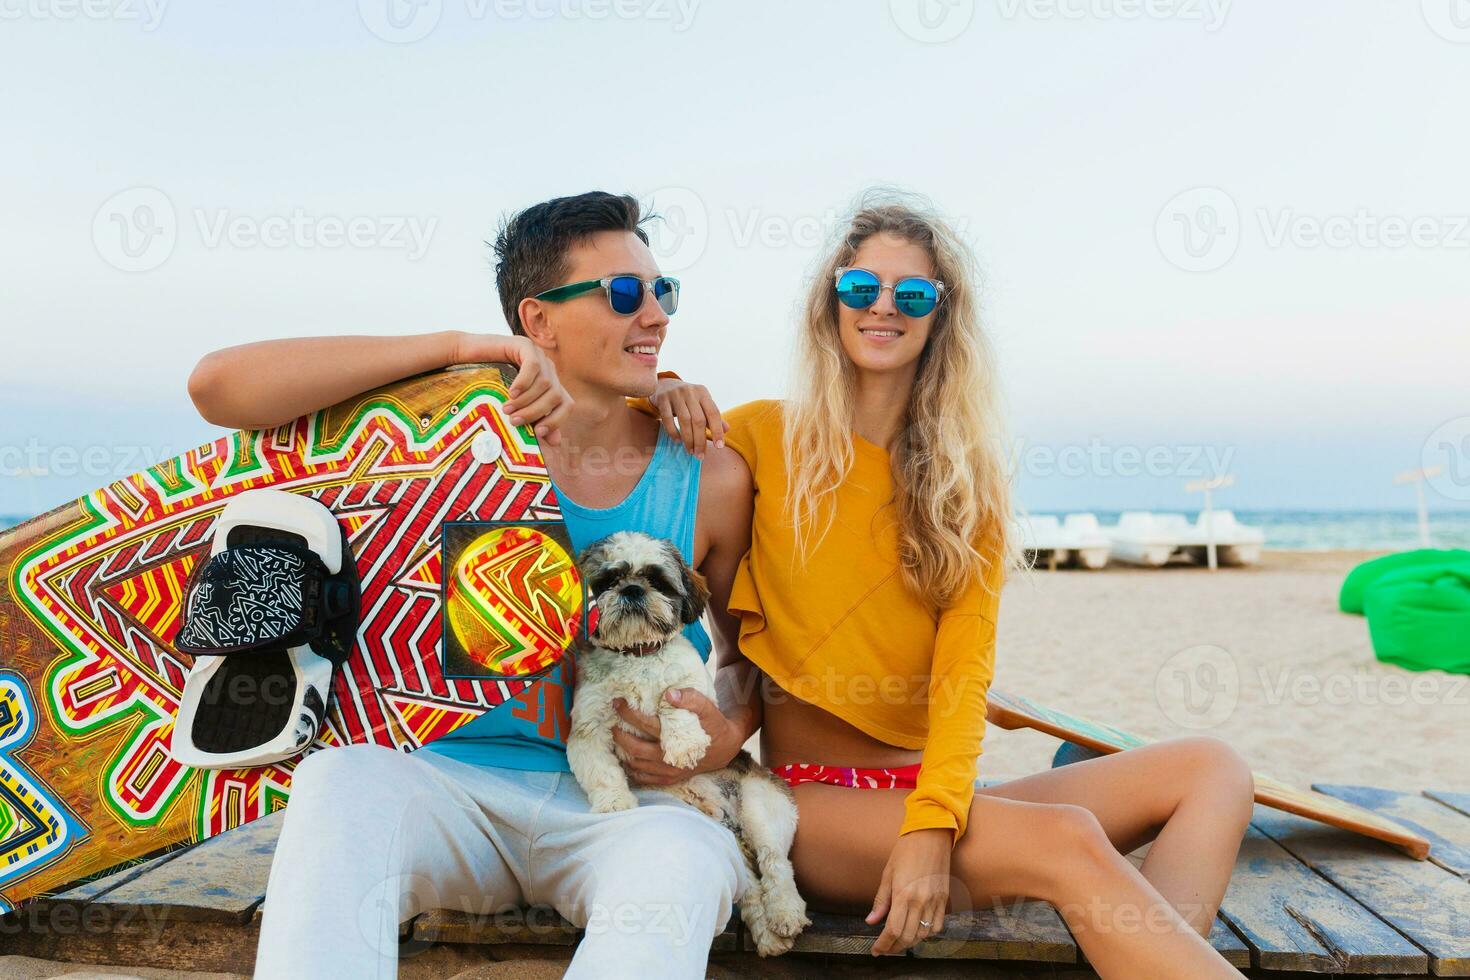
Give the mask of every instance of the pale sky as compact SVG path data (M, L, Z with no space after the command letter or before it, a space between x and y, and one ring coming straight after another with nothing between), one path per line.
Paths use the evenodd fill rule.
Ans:
M1190 507L1185 480L1226 468L1238 478L1218 507L1412 508L1412 492L1391 482L1398 470L1441 462L1431 507L1470 507L1470 134L1470 5L1463 0L1289 4L1216 0L766 0L372 0L326 4L97 0L0 0L0 200L0 514L32 514L217 434L193 414L183 384L196 358L215 347L273 336L459 329L505 332L485 247L502 213L548 197L599 188L645 195L670 216L657 244L685 291L661 363L709 385L725 405L783 392L794 304L832 220L865 185L894 184L925 194L962 227L983 265L985 307L1022 461L1018 501L1030 510ZM39 461L51 476L14 476Z

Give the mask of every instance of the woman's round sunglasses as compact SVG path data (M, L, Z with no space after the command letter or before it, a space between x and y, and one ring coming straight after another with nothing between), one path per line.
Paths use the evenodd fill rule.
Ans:
M891 284L883 284L877 275L868 270L859 268L838 268L835 275L837 299L851 309L867 309L877 301L883 289L892 288L894 305L905 317L918 318L930 315L938 305L944 289L944 283L922 277L906 277Z
M680 286L679 281L673 277L661 276L647 281L633 275L616 275L568 284L542 292L532 298L550 302L562 302L601 287L605 290L611 308L620 315L634 315L643 304L645 288L649 289L665 314L672 315L677 311Z

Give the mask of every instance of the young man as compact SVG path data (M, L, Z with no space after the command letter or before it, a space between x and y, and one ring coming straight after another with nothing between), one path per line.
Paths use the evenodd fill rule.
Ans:
M299 765L268 888L256 968L257 977L392 976L396 965L399 920L436 906L488 914L511 906L550 905L585 932L567 977L703 977L710 945L746 884L743 860L730 831L656 790L638 789L639 809L593 815L565 760L573 678L566 661L518 697L411 756L368 744L317 752ZM633 197L591 193L537 204L509 220L496 241L498 290L514 338L452 333L389 338L345 337L274 341L221 350L203 358L190 380L190 394L206 419L230 427L267 427L403 376L459 362L509 360L521 367L507 410L515 423L534 423L576 549L617 530L639 530L672 540L707 578L716 643L723 651L736 643L736 624L725 611L734 572L749 543L752 487L743 461L719 442L696 458L625 398L653 394L658 354L677 303L677 285L660 277ZM725 712L691 690L668 695L698 713L714 741L699 770L723 767L750 734L753 716L737 693L751 688L732 666L716 677ZM662 761L637 759L630 766L646 781L670 776ZM685 632L707 658L711 640L698 622Z

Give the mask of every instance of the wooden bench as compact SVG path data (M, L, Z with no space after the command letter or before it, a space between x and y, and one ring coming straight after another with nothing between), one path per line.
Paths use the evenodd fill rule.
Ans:
M1432 840L1431 859L1420 863L1383 844L1258 806L1210 940L1223 956L1253 977L1313 974L1470 976L1470 793L1432 791L1410 794L1357 786L1318 785L1317 789L1396 819ZM0 947L8 952L69 961L250 973L271 857L284 813L81 885L0 919ZM878 964L868 954L879 930L849 916L817 914L790 956L760 961L736 920L712 947L712 972L722 976L818 976L852 967L867 976L1093 977L1060 916L1045 903L1027 902L1015 906L950 914L945 931L902 956ZM402 924L402 977L451 977L477 962L511 959L568 960L580 932L547 908L476 917L445 909L427 911Z

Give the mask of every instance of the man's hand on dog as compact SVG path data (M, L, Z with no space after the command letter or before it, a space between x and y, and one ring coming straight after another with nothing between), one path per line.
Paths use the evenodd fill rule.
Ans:
M661 726L659 717L636 710L620 698L614 701L614 707L623 721L639 730L643 736L633 734L620 727L614 727L613 738L625 759L623 766L634 784L648 786L666 786L686 780L695 773L715 771L728 765L742 747L744 741L737 726L726 717L715 702L692 688L672 688L664 692L666 702L695 713L712 741L704 756L693 769L681 769L665 763L659 741Z

